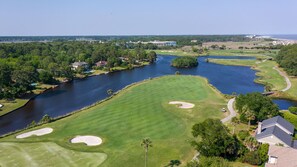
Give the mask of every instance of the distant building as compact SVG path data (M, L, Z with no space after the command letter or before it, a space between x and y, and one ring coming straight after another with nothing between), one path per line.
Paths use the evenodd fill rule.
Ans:
M197 43L199 41L197 40L191 40L191 43Z
M107 65L107 61L100 61L96 63L96 66L99 67L105 67Z
M270 144L268 154L269 158L268 162L265 165L265 167L296 167L297 165L297 149L290 148L286 147L283 147L271 145Z
M284 146L287 147L294 147L295 143L296 142L292 140L292 136L294 133L294 126L283 118L279 116L277 116L263 121L262 124L260 121L259 123L256 136L255 136L258 142L262 143L266 143L270 145L275 145L279 144Z
M176 41L151 41L147 43L151 43L158 46L158 47L171 46L176 46L177 45Z
M88 63L84 62L75 62L73 63L72 64L72 70L76 70L81 67L81 68L88 69Z
M177 46L177 45L176 41L159 41L155 40L155 41L144 42L140 41L136 42L131 42L130 40L130 43L135 43L133 44L137 43L135 44L139 43L144 44L149 44L150 43L155 45L159 47L172 46Z

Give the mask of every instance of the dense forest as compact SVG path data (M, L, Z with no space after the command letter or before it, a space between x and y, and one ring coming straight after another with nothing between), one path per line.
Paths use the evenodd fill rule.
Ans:
M171 64L173 67L182 68L189 68L198 66L198 62L197 58L193 57L177 57L179 58L174 58L176 59L172 60Z
M133 65L143 61L153 63L156 58L156 53L152 52L146 53L144 45L139 44L127 47L125 43L119 43L79 42L50 42L44 43L38 42L40 43L4 43L0 44L0 98L12 98L19 97L33 89L33 83L40 82L50 84L54 82L56 78L61 78L72 79L75 72L70 65L74 62L86 62L90 68L93 66L99 61L107 61L106 68L108 69L117 66L125 67Z
M290 45L283 47L282 48L279 53L277 57L276 56L276 61L279 63L280 67L284 68L287 73L294 76L297 76L297 44L293 44L295 45Z

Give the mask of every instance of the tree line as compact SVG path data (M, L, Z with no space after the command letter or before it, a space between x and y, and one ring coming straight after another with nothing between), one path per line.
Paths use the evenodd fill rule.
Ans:
M295 45L290 45L282 47L279 53L276 58L276 60L280 66L280 67L284 68L285 71L290 75L297 76L297 44L293 44Z
M15 98L23 95L35 87L31 83L40 82L50 84L54 83L56 78L64 78L69 80L73 79L75 72L71 68L71 64L78 61L87 62L90 67L94 66L97 61L107 61L107 68L111 68L117 66L130 66L141 61L146 61L151 63L156 60L156 52L151 52L147 53L141 44L131 47L126 46L126 44L116 43L112 42L108 43L92 42L71 42L51 42L43 43L39 42L33 43L0 43L0 98ZM124 62L121 60L123 59L127 60Z

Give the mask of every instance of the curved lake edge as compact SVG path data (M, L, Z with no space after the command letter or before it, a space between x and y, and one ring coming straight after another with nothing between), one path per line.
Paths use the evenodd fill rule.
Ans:
M23 131L35 129L38 127L57 121L74 115L85 111L96 106L108 101L115 97L124 91L136 86L138 86L147 82L165 77L172 76L177 76L175 75L163 75L165 76L161 76L152 78L145 79L141 81L135 82L128 85L123 88L122 89L115 92L110 96L106 98L89 105L77 110L75 110L66 114L52 118L50 122L48 123L40 123L42 124L37 123L35 126L31 127L26 127L22 129L20 129L1 135L0 138L2 138L16 134ZM214 86L212 85L206 77L193 75L184 75L193 77L202 78L206 83L209 87L211 89L216 93L226 100L231 99L233 96L225 94L224 94L220 91Z
M147 64L145 64L134 66L133 69L121 69L107 72L98 74L94 74L88 75L84 77L74 77L73 79L65 81L66 82L60 82L57 84L53 85L49 88L44 89L43 91L37 94L29 95L31 94L25 94L24 97L20 97L22 98L26 100L27 100L27 102L21 106L18 107L10 111L9 111L2 115L0 115L0 117L2 117L12 113L17 110L22 109L20 108L26 107L31 100L33 100L39 96L57 88L63 84L70 83L74 81L75 80L84 80L89 78L94 77L101 75L106 75L110 73L114 73L123 71L132 70L135 68L141 68L148 65L151 65L151 63ZM23 98L26 96L30 96L26 99L27 98Z
M32 104L27 105L24 109L24 111L16 112L11 116L8 117L7 121L2 122L3 128L1 133L3 135L20 130L26 129L33 120L37 122L46 114L47 114L54 118L62 117L66 117L68 114L82 110L108 98L106 91L110 88L116 91L120 91L125 87L134 83L134 84L152 78L156 78L168 75L171 75L175 73L177 69L167 66L169 61L177 56L173 55L164 56L159 54L159 58L154 64L142 66L141 68L137 68L130 70L125 70L120 73L119 71L110 73L109 75L96 75L72 81L74 83L62 84L53 91L41 96L32 101ZM201 57L202 67L193 69L190 71L181 71L181 74L197 76L205 78L209 81L211 85L224 95L231 96L232 92L236 91L243 92L241 94L249 93L249 91L254 92L262 92L263 88L263 84L255 84L255 71L247 67L241 68L234 68L230 65L224 65L214 66L214 63L206 63L204 58L208 56ZM228 73L221 73L221 75L228 75L232 71L233 79L237 76L233 74L232 70L241 77L245 77L240 74L247 71L248 77L243 83L236 83L239 87L226 86L222 83L229 83L230 80L226 76L226 79L219 79L220 83L214 82L214 78L210 76L216 76L217 70L209 73L208 69L210 66L213 70L213 67L226 69ZM53 101L60 97L65 97L59 95L65 93L64 90L70 91L75 90L75 94L66 95L70 97L75 97L78 99L84 99L82 104L76 105L81 107L63 106L58 106L53 102L47 103L47 100L55 98ZM116 79L114 85L118 85L120 81L122 86L117 86L116 88L103 84L104 87L100 88L102 84L98 84L98 78L104 79L104 83L108 83ZM84 90L91 91L90 96L83 97L80 90ZM86 89L82 89L78 86L86 86L84 82L94 85L96 85ZM120 76L130 77L131 80L126 82L124 77L123 83L121 83L122 79L117 79L118 78L123 78ZM104 98L97 97L99 91L103 94ZM40 100L42 101L36 104L42 104L35 107L36 100ZM91 97L97 100L86 100ZM217 56L226 59L227 56ZM145 70L147 75L142 75ZM239 74L238 70L244 70ZM230 56L234 59L237 56ZM54 105L55 107L50 106L46 104ZM51 111L56 114L51 115ZM165 71L163 71L163 67L165 67ZM105 80L109 78L113 80ZM91 92L95 90L95 94ZM142 78L141 81L137 78ZM32 114L26 114L26 112ZM287 107L288 102L285 106ZM64 101L64 99L59 99ZM53 108L57 111L51 109ZM141 75L141 77L137 76ZM20 117L13 117L18 116Z
M265 86L269 86L271 83L263 81L260 80L266 76L262 75L261 74L262 70L253 65L243 65L233 64L235 65L229 64L227 65L227 64L215 62L208 62L210 63L219 64L219 65L233 66L250 67L252 71L253 70L256 71L256 77L254 81L254 82ZM295 97L286 94L286 93L279 90L274 90L275 93L272 95L270 95L268 96L274 100L286 100L295 103L297 103L297 96ZM254 57L256 61L256 59L258 57L250 56L240 56L240 55L236 57ZM218 55L210 55L212 56L216 56ZM235 57L233 56L235 55L231 56L230 57ZM217 56L219 57L221 57L221 56ZM231 58L232 61L233 58ZM245 60L244 58L243 62ZM227 57L229 56L225 56ZM227 59L229 58L225 58Z

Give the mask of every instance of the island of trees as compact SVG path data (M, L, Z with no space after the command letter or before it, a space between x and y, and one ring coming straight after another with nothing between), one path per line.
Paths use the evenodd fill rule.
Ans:
M198 61L196 57L177 57L179 58L174 58L176 59L172 60L171 64L173 67L182 68L186 68L197 67L198 65Z

